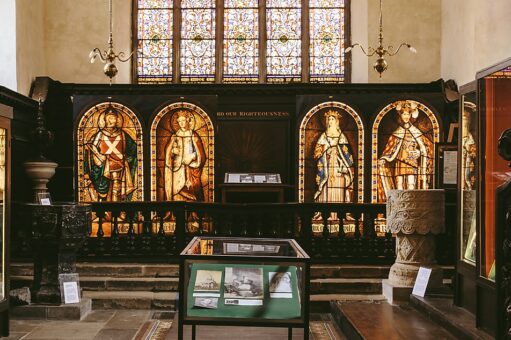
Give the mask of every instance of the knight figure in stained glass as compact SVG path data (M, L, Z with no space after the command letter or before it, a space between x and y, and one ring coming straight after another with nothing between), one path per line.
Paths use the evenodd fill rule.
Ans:
M320 136L315 146L314 153L314 158L317 159L317 169L316 182L318 186L314 196L314 201L319 202L352 202L354 171L353 167L354 162L350 145L346 137L340 128L340 113L334 110L330 110L325 113L326 130Z
M416 102L408 101L402 101L397 103L396 108L398 115L398 127L392 132L378 161L378 171L380 179L379 183L383 190L378 190L380 196L379 201L384 201L389 190L394 189L404 190L423 189L427 189L431 188L432 182L431 176L433 173L433 145L429 138L424 135L423 131L413 125L419 114Z
M123 117L113 106L109 106L99 117L99 130L88 139L85 144L84 157L84 170L85 186L89 188L90 197L97 201L132 201L132 195L137 189L136 177L137 165L137 144L132 138L123 128Z
M206 154L200 137L194 130L194 118L190 111L184 110L180 110L175 113L172 125L174 132L165 148L165 168L164 175L166 199L170 201L204 201L203 186L201 180L203 168L206 161Z

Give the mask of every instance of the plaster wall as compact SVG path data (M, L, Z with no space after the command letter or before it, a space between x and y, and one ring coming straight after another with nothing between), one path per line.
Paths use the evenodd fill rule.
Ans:
M488 67L505 59L511 57L511 43L509 39L511 32L511 2L507 0L479 1L474 0L451 0L442 2L442 19L444 26L441 43L442 53L441 73L443 78L447 79L451 78L456 80L459 86L474 80L476 72Z
M109 22L108 13L108 0L83 0L79 1L61 0L44 0L46 13L44 20L45 42L45 55L47 66L47 73L52 79L70 83L103 83L108 82L108 78L103 74L103 65L98 59L93 65L89 61L88 54L95 46L105 51L108 47ZM113 28L114 49L116 53L123 52L129 54L131 50L131 0L113 0ZM112 83L129 83L131 78L131 71L130 62L116 62L119 72Z
M45 52L44 21L44 2L31 0L16 0L16 53L17 65L16 69L17 85L17 92L28 96L33 79L36 76L46 74Z
M351 29L351 43L358 43L364 46L367 46L368 40L368 0L351 0L351 18L352 22ZM352 75L351 79L352 83L367 83L369 74L368 63L368 57L359 51L354 51L352 54Z
M16 0L0 0L0 37L2 37L0 41L0 86L3 86L15 91L17 90L16 67Z
M393 45L396 49L403 41L409 43L417 49L418 53L413 55L407 48L402 49L396 56L386 58L388 63L388 68L379 79L379 73L373 70L372 65L376 60L375 56L369 58L369 83L398 83L407 82L414 83L435 81L441 77L440 67L441 59L440 43L442 34L442 7L441 3L447 1L435 0L395 0L387 1L383 0L383 46ZM368 0L368 39L370 46L374 47L378 45L379 24L379 0ZM358 50L356 53L362 54Z

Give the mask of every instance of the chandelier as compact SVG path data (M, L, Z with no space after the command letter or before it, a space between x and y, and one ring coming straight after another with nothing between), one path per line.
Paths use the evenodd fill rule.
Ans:
M109 47L107 51L102 51L98 48L94 48L89 54L90 62L94 63L98 56L102 63L106 64L103 70L105 75L110 78L110 86L112 83L112 78L115 77L118 72L118 70L115 64L116 59L121 62L125 62L131 59L133 52L126 58L124 52L120 52L119 54L115 54L113 47L113 36L112 32L113 28L112 23L112 0L109 0L109 38L108 43Z
M382 0L380 0L379 30L379 43L377 49L369 46L367 49L367 53L364 49L363 46L358 43L353 44L345 49L345 53L349 53L354 47L358 46L366 56L370 57L376 54L379 57L373 65L374 70L378 72L381 79L381 77L383 72L387 69L388 65L387 61L385 60L385 56L393 56L397 54L400 50L404 46L408 48L412 53L417 53L416 49L408 43L405 42L401 43L397 50L394 50L394 47L390 44L386 49L383 45L383 30L382 7Z

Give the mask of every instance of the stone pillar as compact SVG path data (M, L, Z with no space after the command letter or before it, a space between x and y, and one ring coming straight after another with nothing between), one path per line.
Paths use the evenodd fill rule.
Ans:
M415 282L419 267L430 267L432 271L428 287L441 287L443 275L441 268L435 264L435 235L445 232L445 197L444 190L391 190L388 195L387 204L386 231L396 235L396 260L390 269L389 279L382 282L383 293L390 303L397 303L408 300Z

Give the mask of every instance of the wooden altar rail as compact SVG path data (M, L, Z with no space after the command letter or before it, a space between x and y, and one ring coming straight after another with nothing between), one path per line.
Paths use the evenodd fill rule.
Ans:
M391 234L383 232L385 212L385 204L331 203L283 203L261 204L233 204L178 202L111 202L107 203L92 203L93 218L90 237L80 252L82 259L93 260L153 260L174 261L191 238L198 235L279 238L295 238L316 262L354 263L392 263L395 257L395 241ZM29 239L31 233L29 229L24 234L16 237L22 244L16 247L15 257L26 257L30 251L30 244L22 241ZM28 216L17 216L20 221ZM27 221L23 224L30 226L32 222Z

